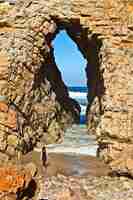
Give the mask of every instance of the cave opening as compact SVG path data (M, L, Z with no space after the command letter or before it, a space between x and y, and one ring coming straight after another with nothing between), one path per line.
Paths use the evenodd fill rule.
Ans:
M46 54L45 62L42 66L39 77L45 74L45 77L50 83L52 90L55 94L56 99L60 106L63 112L65 111L66 120L65 124L69 124L70 121L70 126L73 124L80 124L80 118L81 108L78 102L69 95L68 87L67 83L64 79L62 73L62 68L61 71L57 62L55 54L55 48L53 44L55 39L64 31L72 42L73 42L76 47L76 49L81 55L83 60L86 61L86 64L84 76L86 77L86 81L83 83L87 82L87 106L85 110L85 116L87 128L93 133L94 133L100 121L101 116L103 113L102 101L102 97L105 91L103 73L103 69L101 69L102 57L102 49L103 45L101 40L98 34L94 33L87 27L83 27L80 22L80 19L61 19L51 16L52 20L53 27L52 32L48 33L45 37L45 41L47 45L49 50ZM72 69L76 71L77 66ZM59 51L64 51L60 47ZM84 70L84 66L82 64L82 70ZM59 57L60 61L62 58L60 55ZM60 118L57 117L60 124ZM44 76L41 78L44 79ZM68 55L69 57L69 52Z
M79 50L76 43L70 38L66 31L67 30L61 30L56 36L53 41L52 44L54 51L54 53L55 61L61 73L63 81L67 87L69 94L70 98L75 99L78 103L79 104L81 109L80 116L80 121L79 119L80 124L85 124L86 120L86 116L87 96L87 82L85 70L87 63L86 59L84 58L82 54Z
M56 99L67 113L70 112L70 118L74 119L70 125L71 126L67 126L64 132L63 139L60 145L53 144L48 151L54 151L60 153L74 153L86 155L91 155L96 156L98 147L96 140L96 129L98 126L102 115L104 110L102 106L102 98L104 94L105 90L103 73L103 69L101 68L103 59L102 49L103 45L101 40L98 34L94 33L87 27L83 27L81 24L80 19L61 19L53 17L54 22L56 27L54 32L46 37L48 45L50 46L50 50L48 66L44 68L45 70L45 74L50 82L54 91L56 95ZM70 55L72 49L68 48L67 54L60 55L63 53L65 44L63 39L62 46L56 49L54 42L60 35L61 33L65 33L69 39L73 42L78 52L82 58L83 63L81 64L82 72L81 80L75 84L81 83L80 87L81 86L86 86L85 96L87 92L87 106L85 107L84 114L85 120L83 119L84 124L81 124L81 108L78 101L72 98L69 91L69 83L63 73L65 68L62 69L63 63L60 67L60 63L62 60L63 55L67 61L71 62ZM76 64L78 65L70 67L69 73L73 70L75 79L77 73L76 69L78 69L79 63ZM59 52L59 56L57 59L57 49ZM69 69L68 64L67 64L66 68ZM71 74L68 74L70 79ZM76 61L79 59L75 59Z
M103 110L101 100L103 95L105 91L103 74L103 70L101 69L102 57L102 49L101 51L103 45L101 40L98 34L94 33L87 27L83 27L80 22L80 19L61 19L54 17L53 18L56 27L54 33L48 34L46 38L47 42L50 46L50 50L48 67L45 69L45 73L48 79L51 83L57 99L58 101L67 112L71 112L71 110L74 110L73 114L74 122L79 123L81 109L78 102L71 98L69 94L67 86L67 81L63 78L62 68L60 71L57 61L55 53L54 45L52 45L61 32L64 31L72 42L73 42L76 47L76 49L82 58L85 63L82 63L82 71L84 71L84 75L83 79L85 80L83 84L86 82L87 88L87 99L86 118L86 122L88 127L93 131L93 127L95 131L95 129L98 124L100 120L100 116L103 114ZM73 68L75 74L76 68L78 65ZM51 71L53 71L54 75L51 74ZM59 49L59 51L63 51L63 49ZM92 106L94 109L90 110ZM85 72L84 69L84 64L85 66ZM61 56L59 58L61 61ZM69 52L68 55L69 57Z
M74 113L74 120L71 125L76 123L77 125L70 126L66 127L63 140L60 147L55 145L55 151L58 152L75 153L91 155L96 155L97 147L95 136L92 140L91 136L94 132L96 127L100 120L100 116L102 113L101 98L104 92L104 82L102 70L100 69L102 60L100 52L101 52L102 42L99 38L97 34L93 33L87 28L82 26L79 19L64 20L53 18L56 25L56 29L54 34L49 34L47 38L48 43L50 47L50 61L48 66L45 70L45 74L47 74L47 78L51 83L56 96L57 101L62 105L66 112ZM74 45L76 50L80 55L82 62L78 60L77 54L73 61L76 60L76 64L72 62L71 55L73 52L73 48L68 47L68 51L64 50L68 37L70 41ZM84 99L74 99L71 89L73 85L82 87L81 90L82 90ZM61 34L65 34L65 39L63 38L58 46L56 46L56 42L60 42L57 40L63 35ZM80 104L81 104L80 100L84 106L84 116L81 116L82 112ZM94 144L91 148L87 148L93 140ZM63 57L65 57L65 62L64 60L66 66L64 68ZM78 96L81 91L76 91ZM68 80L65 75L68 73ZM52 76L52 70L55 73ZM91 111L91 105L93 109ZM71 66L69 69L69 65ZM79 75L80 77L78 81Z

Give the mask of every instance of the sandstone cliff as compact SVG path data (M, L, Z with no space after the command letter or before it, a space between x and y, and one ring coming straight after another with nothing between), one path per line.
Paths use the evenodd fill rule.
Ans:
M132 96L133 84L132 72L133 38L133 2L129 0L79 0L58 1L52 0L48 1L42 0L38 1L34 0L28 1L20 0L15 7L11 9L8 13L0 17L0 83L0 89L1 101L3 105L0 110L1 129L0 150L3 152L14 155L16 151L21 151L24 153L31 150L42 138L47 142L57 141L61 137L63 129L68 122L72 122L79 114L79 106L69 98L67 91L54 60L51 42L60 29L65 29L69 35L76 43L79 49L88 62L86 69L89 90L87 111L89 132L96 133L99 146L99 154L117 173L133 174L133 156L132 152L133 148L133 100ZM14 123L10 123L9 115L13 115Z

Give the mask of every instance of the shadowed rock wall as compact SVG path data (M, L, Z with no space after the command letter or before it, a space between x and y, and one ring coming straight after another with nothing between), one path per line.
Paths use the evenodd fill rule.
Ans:
M133 164L133 157L132 153L133 147L133 100L132 96L133 84L132 72L133 36L133 5L132 1L118 0L102 0L98 1L94 0L83 0L53 1L55 0L46 1L42 0L38 1L33 0L29 1L18 1L18 3L9 13L0 19L0 53L2 62L1 66L3 75L1 79L0 88L0 95L7 97L6 102L8 105L12 105L11 110L17 110L19 126L14 131L15 127L10 123L11 135L17 135L19 127L19 137L18 141L20 148L24 149L25 142L28 150L35 145L43 135L45 139L52 136L52 141L57 141L61 134L60 129L61 126L60 121L66 119L61 123L66 124L67 121L71 121L72 116L71 112L66 112L66 108L62 107L61 98L57 98L59 89L56 86L55 81L60 78L52 78L53 64L50 59L52 52L51 41L60 28L65 28L70 36L77 44L84 56L89 61L86 69L89 90L87 116L88 114L88 126L89 132L96 133L99 144L99 154L113 169L120 173L128 173L132 176ZM2 125L1 131L3 135L0 140L4 151L8 149L5 139L4 126ZM66 99L70 102L65 86L61 86L65 91ZM74 105L74 109L77 113L78 107ZM6 138L8 137L9 131L7 131ZM0 111L3 112L3 106ZM57 73L58 69L54 68ZM58 133L54 130L58 130Z

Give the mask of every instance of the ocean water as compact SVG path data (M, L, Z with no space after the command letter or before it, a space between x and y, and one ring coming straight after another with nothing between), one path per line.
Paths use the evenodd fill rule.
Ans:
M76 86L72 87L68 87L69 92L69 96L77 101L80 105L81 109L80 120L80 124L85 124L86 122L86 116L85 118L87 103L87 87L83 87Z

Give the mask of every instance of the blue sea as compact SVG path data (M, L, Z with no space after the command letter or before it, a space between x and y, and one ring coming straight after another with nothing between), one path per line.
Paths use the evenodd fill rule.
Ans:
M80 105L81 109L80 120L80 124L85 124L86 118L85 118L87 103L87 91L88 91L87 87L81 87L75 86L73 87L68 87L69 91L69 96L77 101Z

